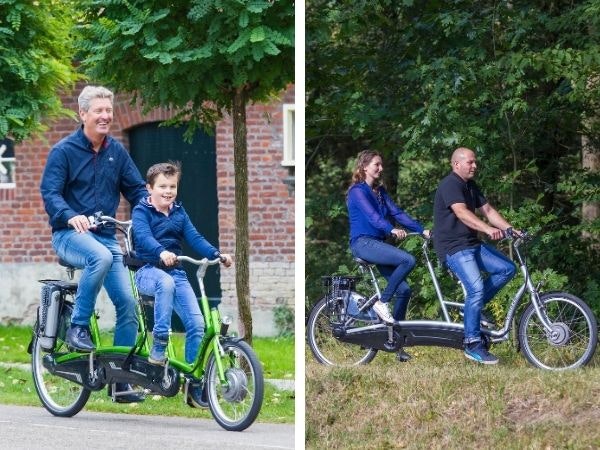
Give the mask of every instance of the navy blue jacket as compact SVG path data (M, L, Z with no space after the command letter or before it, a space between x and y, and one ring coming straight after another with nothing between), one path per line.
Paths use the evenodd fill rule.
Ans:
M360 237L365 236L382 240L389 236L394 227L390 219L398 223L410 231L422 233L425 230L423 226L395 204L382 186L379 187L379 195L376 195L366 182L361 182L351 186L347 195L347 204L350 226L350 244Z
M45 208L53 232L68 227L68 220L79 214L89 216L99 211L106 215L115 216L122 193L132 206L148 195L144 181L126 149L112 137L107 136L98 152L94 151L92 145L81 128L59 142L51 149L43 174L40 188ZM114 234L114 230L107 229L102 231Z
M156 210L146 197L134 208L132 213L134 246L137 258L144 262L157 266L160 262L160 253L166 250L178 255L182 255L182 240L186 242L202 257L215 258L220 255L219 250L212 245L197 231L180 202L174 202L168 216Z

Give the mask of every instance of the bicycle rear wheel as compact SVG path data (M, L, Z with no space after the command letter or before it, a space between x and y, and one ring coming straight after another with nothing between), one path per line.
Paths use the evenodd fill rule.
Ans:
M313 354L318 361L323 364L335 366L352 366L370 363L377 354L377 350L363 347L359 345L341 342L333 335L332 328L330 324L331 307L335 306L328 307L326 298L322 298L313 308L309 316L307 327L307 338L309 346ZM355 323L356 326L362 326L362 322L357 319Z
M262 367L252 348L245 341L236 341L226 340L221 343L224 354L221 359L227 381L227 385L222 385L219 379L216 361L214 353L209 357L206 374L206 381L207 397L211 413L217 422L225 429L229 431L242 431L252 424L260 411L264 394L264 383Z
M561 370L572 369L586 365L592 359L597 343L597 321L592 311L584 301L573 295L562 292L544 294L540 298L543 308L552 328L550 332L546 331L537 314L534 305L530 304L522 315L519 326L518 338L524 355L531 364L540 368L552 370Z
M51 359L52 355L69 352L64 339L69 326L72 308L69 304L63 304L60 312L56 343L53 351L49 353L43 350L36 332L32 345L32 369L33 379L36 391L44 407L53 415L63 417L70 417L78 413L85 405L90 397L91 391L78 384L51 373L44 365L44 358Z

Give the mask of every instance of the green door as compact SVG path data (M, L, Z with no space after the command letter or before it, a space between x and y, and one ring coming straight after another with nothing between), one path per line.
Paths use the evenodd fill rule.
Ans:
M212 244L218 248L218 209L216 175L216 148L214 136L210 136L201 131L196 132L191 143L186 143L183 139L184 127L160 127L158 122L144 124L129 130L130 153L144 179L149 166L170 160L182 161L182 176L178 189L178 200L181 201L197 230ZM217 267L213 266L208 269L204 280L209 298L216 302L220 301L221 294ZM195 266L186 264L186 273L198 297L199 289L195 274ZM199 258L186 244L183 253Z

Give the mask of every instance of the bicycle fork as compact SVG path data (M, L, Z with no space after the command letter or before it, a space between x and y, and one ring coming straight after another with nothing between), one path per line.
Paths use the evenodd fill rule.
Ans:
M524 265L521 265L521 269L525 278L526 282L526 287L530 294L531 301L533 304L537 315L545 330L547 334L553 333L553 325L549 320L546 311L545 305L541 302L538 290L541 285L541 282L538 283L538 286L534 286L527 269Z

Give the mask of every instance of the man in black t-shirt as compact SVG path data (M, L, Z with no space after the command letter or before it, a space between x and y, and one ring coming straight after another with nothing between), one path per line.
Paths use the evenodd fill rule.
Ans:
M502 239L505 230L512 227L489 203L473 180L477 167L475 154L472 150L462 147L454 150L451 161L452 172L441 181L435 194L433 238L434 247L439 259L453 271L466 289L464 312L465 346L465 357L484 364L497 364L498 358L489 353L481 341L480 321L482 308L492 299L497 292L511 280L515 273L515 266L508 258L491 246L482 242L478 236L478 232L484 233L492 240ZM475 213L477 211L486 218L487 222L480 219ZM483 273L488 274L484 279Z

